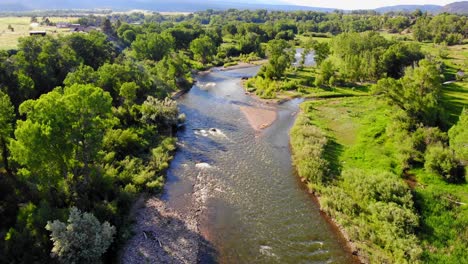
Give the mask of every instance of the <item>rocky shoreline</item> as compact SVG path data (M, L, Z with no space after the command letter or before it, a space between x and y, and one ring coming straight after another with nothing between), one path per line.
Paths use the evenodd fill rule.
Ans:
M198 257L200 245L203 239L198 233L198 224L197 215L184 215L183 217L178 213L167 207L166 203L157 197L152 197L145 200L136 210L135 218L136 222L133 229L134 235L127 243L123 251L121 262L125 264L142 263L198 263Z

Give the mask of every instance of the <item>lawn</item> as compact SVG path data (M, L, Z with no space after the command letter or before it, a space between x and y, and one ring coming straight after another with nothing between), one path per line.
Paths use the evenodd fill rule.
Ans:
M29 31L34 30L44 30L50 35L56 36L59 34L65 34L69 33L70 29L60 29L53 26L45 26L35 25L31 24L31 17L0 17L0 49L3 50L16 49L18 44L18 39L29 35ZM52 22L69 22L76 21L76 18L70 17L51 17L48 19ZM8 27L10 25L13 27L14 31L9 30ZM38 18L39 22L42 18Z

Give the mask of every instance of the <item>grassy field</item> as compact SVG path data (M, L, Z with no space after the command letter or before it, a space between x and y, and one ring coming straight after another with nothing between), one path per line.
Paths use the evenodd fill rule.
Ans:
M308 102L303 107L313 124L319 127L338 143L340 151L338 158L341 171L347 171L357 169L369 172L376 170L387 171L394 171L394 164L398 163L398 142L389 138L385 134L391 121L392 108L374 97L353 97L349 98L337 98ZM461 240L466 239L468 220L468 184L449 184L436 175L426 171L421 167L417 167L406 173L412 177L407 180L412 189L415 204L420 216L420 226L416 233L424 248L423 260L432 263L460 263L460 256L464 256ZM468 105L468 99L463 104Z
M17 48L18 40L20 37L24 37L29 35L29 31L34 30L44 30L50 35L67 34L71 30L67 29L60 29L53 26L43 26L31 24L31 17L0 17L0 50L6 50L13 49ZM66 17L52 17L48 19L52 22L71 22L76 21L76 18ZM10 25L13 27L14 31L9 30L8 27ZM40 22L42 18L38 18L39 22Z
M292 131L293 161L303 167L308 163L313 165L314 159L302 155L306 148L313 148L315 143L321 141L305 138L302 144L297 144L301 131L307 131L314 127L325 134L334 147L325 147L323 156L332 166L331 171L339 170L337 181L327 187L309 183L308 186L321 195L321 208L335 218L352 239L358 241L357 246L365 252L377 263L381 262L391 254L396 258L401 249L397 248L387 251L375 246L383 241L373 241L373 237L387 237L386 228L381 229L387 222L375 222L377 216L370 213L377 204L372 200L362 202L359 193L353 189L353 181L357 181L359 185L365 185L367 181L378 181L380 172L395 174L394 185L403 184L411 189L412 200L419 222L413 231L403 236L405 240L392 243L391 236L386 245L412 243L419 246L420 258L424 263L468 263L466 248L468 241L468 184L451 184L446 182L439 176L425 170L422 164L413 165L411 170L405 170L405 154L412 145L410 132L403 132L395 120L395 109L387 104L384 100L369 94L370 85L365 86L320 88L310 84L316 73L314 67L288 72L287 79L301 84L299 91L302 97L317 99L304 103L301 107L302 111ZM422 43L421 48L430 57L441 59L444 63L443 73L445 78L443 88L442 106L448 115L449 127L457 122L462 109L468 107L468 80L453 82L459 69L468 74L468 46L466 42L462 45L448 46L436 45L432 43ZM409 35L399 35L384 33L387 39L399 39L406 38L408 43L412 41ZM358 214L353 210L357 206L362 211ZM392 239L401 238L397 236ZM340 200L335 204L336 199Z

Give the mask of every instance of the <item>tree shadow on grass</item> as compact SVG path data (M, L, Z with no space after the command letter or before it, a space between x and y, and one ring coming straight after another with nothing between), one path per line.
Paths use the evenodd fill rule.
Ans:
M324 157L330 164L329 169L330 167L330 175L334 178L338 177L341 174L342 166L340 162L340 157L342 154L344 149L343 145L339 144L334 138L330 137L328 137L328 141L325 147L325 151L323 152L325 153Z

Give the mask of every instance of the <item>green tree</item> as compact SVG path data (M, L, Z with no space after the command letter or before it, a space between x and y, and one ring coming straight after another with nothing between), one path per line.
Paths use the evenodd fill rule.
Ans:
M468 109L464 109L461 114L457 123L449 130L449 134L450 146L454 150L458 157L466 162L468 161Z
M242 54L247 54L254 53L261 54L261 48L260 43L261 43L259 35L255 33L250 32L240 38L239 41L239 50L240 50Z
M7 172L11 173L9 166L8 159L8 145L12 135L13 131L13 123L15 119L14 111L14 107L11 103L9 96L1 91L0 92L0 146L2 150L2 160L4 167Z
M384 94L391 104L395 105L406 112L412 119L416 123L421 122L427 125L433 125L440 121L441 114L441 110L439 105L441 96L442 82L439 70L434 63L427 60L421 60L418 67L408 67L403 78L399 80L391 78L387 78L379 80L375 88L375 92Z
M20 105L20 113L26 116L25 120L18 121L15 133L15 140L10 141L10 149L13 159L23 166L19 173L37 185L39 189L46 192L66 182L73 182L73 187L78 184L85 187L90 183L91 169L97 160L97 156L102 144L103 131L113 126L114 121L111 115L111 104L112 100L109 94L101 89L90 85L76 85L62 89L58 88L36 100L29 100Z
M294 59L293 51L290 45L287 41L283 40L272 40L268 42L267 49L267 54L269 59L268 64L264 65L259 73L264 75L268 79L278 79L282 77L287 68L289 68Z
M36 98L42 94L50 91L57 86L61 85L66 76L71 69L79 65L79 61L73 49L64 45L59 40L48 36L44 37L30 36L32 37L21 38L19 41L19 50L15 58L19 73L24 75L32 80L35 88L31 97Z
M388 77L399 78L403 76L405 67L411 66L413 64L424 58L424 54L420 51L420 46L416 44L408 44L399 42L392 45L383 53L381 61L382 66Z
M158 78L163 81L174 91L181 89L186 89L190 87L192 83L190 68L188 64L189 58L181 52L177 53L173 52L166 56L160 61L157 63L153 69L153 71Z
M315 81L315 85L318 86L326 85L326 86L330 85L330 86L334 84L335 68L331 60L330 59L326 59L323 63L321 63L320 69L320 73L317 77Z
M54 244L52 251L52 255L58 258L61 263L97 263L112 243L117 229L105 221L102 225L92 213L83 213L74 207L71 209L67 224L56 220L52 222L49 221L45 227L49 231L51 232L50 237Z
M330 55L330 48L328 43L324 42L320 42L314 41L312 45L312 49L314 50L314 59L317 65L320 66L323 61Z
M81 63L90 66L94 69L98 68L107 62L111 62L115 52L111 42L107 41L106 35L100 32L96 31L92 31L87 34L71 34L64 37L61 40L67 45L75 52Z
M115 35L115 32L109 19L107 18L105 18L102 23L101 26L102 31L106 34L106 35L111 36Z
M65 86L71 86L74 84L93 84L97 82L98 78L98 74L94 71L92 67L85 65L81 64L75 71L69 73L63 82Z
M198 61L204 64L212 60L213 56L216 54L216 50L217 48L210 37L206 36L203 36L193 40L190 44L190 50L193 54L194 58Z
M155 33L149 33L147 34L141 34L137 36L135 41L132 43L131 47L136 58L140 60L144 60L147 59L157 61L161 60L165 56L174 48L174 38L170 34L166 33L161 34Z

